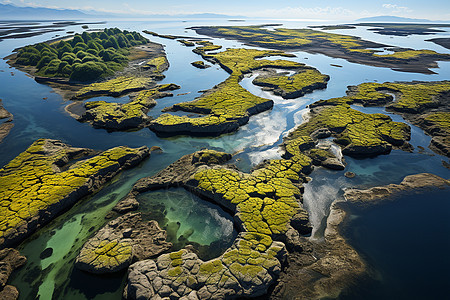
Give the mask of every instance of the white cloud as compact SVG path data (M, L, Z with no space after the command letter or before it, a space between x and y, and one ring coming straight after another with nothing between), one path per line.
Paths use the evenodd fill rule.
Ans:
M399 6L395 4L383 4L382 7L386 9L391 10L392 13L412 12L413 11L409 8L404 6Z

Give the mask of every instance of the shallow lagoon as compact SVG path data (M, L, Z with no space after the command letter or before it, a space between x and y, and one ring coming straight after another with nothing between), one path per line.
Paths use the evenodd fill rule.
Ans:
M154 154L138 168L123 173L118 179L96 195L79 203L75 207L52 222L21 245L20 250L29 260L26 266L14 274L11 283L19 288L21 299L33 298L38 294L44 299L56 298L73 299L120 299L123 286L125 273L102 278L72 269L73 261L83 243L106 222L104 218L116 202L127 193L137 179L154 174L185 154L207 147L237 154L233 160L242 170L247 171L264 159L279 157L278 146L286 134L302 121L307 105L318 100L345 95L346 87L368 81L423 80L427 81L450 79L450 62L439 63L440 68L434 71L438 74L429 75L398 72L387 69L354 64L341 59L332 59L323 55L294 52L297 57L292 59L312 66L331 77L327 89L314 92L298 99L283 100L251 84L252 76L243 80L240 84L256 95L275 100L275 105L273 109L250 118L250 122L234 133L212 138L177 137L161 139L148 129L132 132L118 132L110 133L78 122L64 112L65 102L47 86L39 84L22 72L10 68L4 60L0 61L0 97L9 111L14 114L15 126L0 148L0 165L5 164L25 149L37 138L56 138L75 146L105 149L119 145L138 146L159 146L164 149L164 154ZM418 151L417 146L427 147L430 139L419 129L413 126L411 143L417 148L413 154L397 150L386 156L361 160L346 158L347 170L358 174L354 179L344 178L343 173L317 169L311 175L313 180L305 186L305 205L310 212L312 222L315 227L313 237L320 239L330 204L342 193L341 189L350 186L370 186L400 182L404 176L421 172L431 172L449 179L450 171L442 166L443 157L433 154L427 148L424 153ZM227 78L228 74L216 65L211 68L200 70L190 65L191 61L200 60L199 56L191 52L192 48L183 46L176 41L147 36L151 40L165 45L170 67L162 83L176 83L182 87L173 94L189 94L160 99L149 115L158 116L162 108L179 102L192 100L199 95L198 91L208 89ZM90 28L118 27L122 29L142 31L146 29L165 34L197 36L191 29L186 31L185 27L205 25L237 25L225 20L161 20L157 21L115 21L102 25L90 25ZM175 201L180 195L169 191L158 198L158 204L165 204L168 219L172 222L180 222L180 233L184 232L190 228L197 228L198 235L192 234L191 241L204 245L224 238L222 225L231 219L225 212L211 225L212 233L201 232L197 217L185 218L169 208L178 205ZM336 33L353 34L374 41L420 49L424 48L449 53L447 49L423 40L434 36L390 37L378 35L363 28L352 30L331 31ZM49 33L41 36L0 42L0 53L2 57L9 55L13 49L27 44L39 42L52 38L55 33ZM272 20L256 20L238 24L243 25L273 23L284 23L286 27L297 28L312 24L301 22L280 22ZM242 43L214 38L213 43L228 47L241 47ZM54 251L52 256L41 261L38 255L47 247L52 247ZM372 267L382 273L386 266L381 260L374 260ZM358 249L364 254L374 245L363 243ZM380 108L357 108L368 113L381 112ZM67 31L82 32L81 25L67 27ZM448 226L435 239L450 234ZM185 196L188 203L201 200ZM406 215L411 207L405 204L402 208ZM215 210L210 203L202 203L209 209ZM401 120L399 116L388 114L396 121ZM105 97L110 102L118 99ZM450 35L446 33L437 35L441 37ZM343 68L334 67L329 64L339 65ZM405 218L402 222L411 222ZM432 280L426 277L422 280ZM404 236L405 241L410 237Z

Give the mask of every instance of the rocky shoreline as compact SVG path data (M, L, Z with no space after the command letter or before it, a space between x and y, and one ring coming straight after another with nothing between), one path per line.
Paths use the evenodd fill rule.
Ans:
M395 199L396 196L406 192L410 192L423 193L433 188L438 188L442 189L450 187L450 180L444 179L433 174L425 173L406 176L400 184L391 184L384 186L374 187L366 190L354 189L345 189L344 198L349 202L359 204L370 205L379 203L383 201Z
M9 112L3 107L2 101L0 98L0 143L2 142L4 138L8 135L10 131L14 126L13 122L12 124L13 119L13 115Z

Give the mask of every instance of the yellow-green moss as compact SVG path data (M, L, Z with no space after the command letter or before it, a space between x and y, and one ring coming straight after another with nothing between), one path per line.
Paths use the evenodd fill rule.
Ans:
M92 123L96 127L105 128L111 130L122 130L142 128L148 123L149 119L147 115L148 110L156 105L155 98L161 97L160 91L177 89L179 86L172 84L164 84L152 89L142 91L132 97L130 102L125 104L117 103L112 103L104 101L94 101L85 103L84 106L86 110L79 120L82 121L87 121Z
M293 75L289 76L280 75L276 74L272 76L259 76L252 82L257 85L267 86L280 89L283 93L288 94L296 93L296 92L314 88L318 86L324 87L329 79L329 76L322 74L318 70L314 69L306 69L298 72Z
M168 61L166 57L167 56L159 56L161 57L157 57L150 60L146 63L146 67L154 68L156 72L160 72L159 73L163 72L168 65Z
M119 147L111 149L89 159L78 162L65 171L60 171L55 164L63 158L68 159L69 147L59 147L57 151L46 153L45 148L49 141L42 139L33 143L26 151L22 153L0 170L0 242L2 243L12 235L20 227L26 224L33 218L37 218L40 214L59 202L88 182L90 177L106 170L119 167L119 160L131 154L137 154L138 150L125 147Z
M414 60L423 57L433 57L449 59L450 55L438 53L431 50L420 50L402 49L396 50L394 54L381 55L377 54L378 51L372 48L384 46L357 37L320 31L309 29L298 29L276 28L272 30L265 29L260 26L229 26L223 27L219 26L217 27L200 27L196 29L198 33L218 37L236 39L262 47L272 47L276 49L320 48L332 47L338 51L341 51L351 56L365 57L366 60L388 61L394 59L404 61Z
M105 95L112 96L117 96L125 94L130 92L142 90L146 88L152 81L151 78L128 76L121 76L104 82L94 83L85 87L81 89L76 93L75 98L80 99L93 96Z
M436 101L436 97L443 93L450 92L450 81L440 81L436 82L428 82L392 83L388 82L384 83L362 83L350 91L350 95L343 97L319 101L311 105L313 107L324 105L334 105L358 103L369 106L374 105L381 106L387 104L387 108L399 111L412 113L419 112L425 108L433 106ZM394 103L394 97L386 93L393 93L397 95Z
M261 60L256 58L276 55L280 56L293 56L280 51L266 51L250 49L226 49L228 50L215 54L206 54L202 53L203 57L218 62L225 70L231 74L225 81L219 84L214 88L193 101L180 103L173 106L171 110L180 110L188 112L194 112L202 114L206 114L206 116L193 118L185 116L179 116L164 114L152 122L150 128L156 131L163 127L177 126L181 125L192 130L203 127L211 127L219 125L225 127L232 123L236 123L231 126L235 130L244 123L250 115L268 109L273 106L273 101L256 96L251 93L242 87L239 83L245 73L249 73L253 70L268 67L276 67L302 69L300 68L312 69L299 63L285 60Z
M338 105L323 108L317 113L313 114L309 121L297 127L287 138L285 142L287 151L290 151L291 147L290 143L296 143L297 139L309 135L317 129L323 128L327 128L333 132L337 142L345 146L356 147L366 147L381 146L389 144L401 144L409 138L409 126L403 123L397 122L393 122L390 117L382 114L366 114L355 110L345 105Z

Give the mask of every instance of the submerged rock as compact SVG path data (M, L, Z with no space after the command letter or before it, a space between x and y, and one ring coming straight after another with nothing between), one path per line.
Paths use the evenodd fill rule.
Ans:
M24 265L27 261L26 257L20 255L20 254L17 250L10 248L6 248L1 250L0 251L0 299L13 300L17 299L19 294L17 289L13 286L7 284L8 279L13 271L18 268Z
M40 255L39 254L40 259L44 259L50 257L53 253L53 248L47 248L43 250Z

